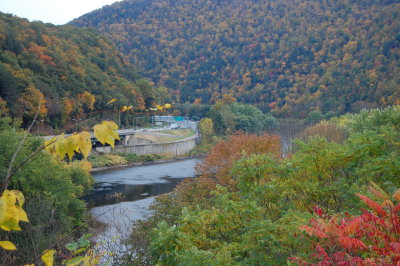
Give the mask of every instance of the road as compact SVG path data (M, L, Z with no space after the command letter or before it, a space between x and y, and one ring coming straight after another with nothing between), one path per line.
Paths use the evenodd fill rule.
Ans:
M169 130L172 128L170 127L159 127L155 128L142 128L136 129L132 128L117 130L118 135L122 136L125 135L133 135L137 133L150 132L158 132L162 131ZM197 131L197 122L193 121L182 121L184 122L180 122L176 123L180 126L181 129L188 128L192 128ZM42 138L46 140L50 140L58 135L50 135L48 136L42 136ZM90 132L92 138L94 138L94 136L93 132ZM65 134L66 137L70 135L71 134Z

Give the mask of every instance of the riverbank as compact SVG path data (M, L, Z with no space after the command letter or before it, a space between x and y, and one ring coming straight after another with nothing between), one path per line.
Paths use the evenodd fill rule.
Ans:
M191 159L201 158L197 156L186 156L184 157L173 158L167 159L162 159L151 161L138 162L125 164L114 165L102 167L99 167L91 169L90 173L95 173L107 170L117 169L124 168L139 166L152 165L168 163Z
M183 179L195 177L195 166L199 160L195 159L189 159L187 155L186 157L164 159L151 162L134 163L123 166L106 167L102 169L95 169L96 173L92 173L95 182L90 194L84 198L93 219L90 230L93 234L92 239L96 244L96 250L107 253L103 259L112 261L114 265L122 265L123 263L121 256L130 250L130 246L127 240L132 232L132 224L139 219L144 219L152 212L148 208L153 202L156 196L171 192Z

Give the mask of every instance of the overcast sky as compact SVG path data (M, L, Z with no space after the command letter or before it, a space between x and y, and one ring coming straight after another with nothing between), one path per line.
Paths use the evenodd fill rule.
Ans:
M84 14L101 7L107 5L117 2L117 0L0 0L0 12L9 13L31 20L29 21L38 20L51 23L58 25L64 24Z

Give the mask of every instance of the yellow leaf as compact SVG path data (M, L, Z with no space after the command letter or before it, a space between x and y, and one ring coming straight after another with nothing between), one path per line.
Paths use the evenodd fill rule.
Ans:
M83 264L84 266L88 266L93 265L92 262L92 257L88 255L87 254L84 258Z
M10 193L14 194L18 203L18 204L21 208L23 204L24 204L25 200L23 193L17 190L11 190Z
M48 266L52 266L54 261L54 256L53 258L55 251L53 248L52 250L48 250L43 254L41 258L45 265Z
M62 135L57 136L54 145L54 152L51 153L58 155L62 160L64 158L66 153L68 155L69 159L72 159L74 152L77 148L79 143L80 143L80 137L78 134L74 134L66 138L65 139L64 134L60 134Z
M104 145L106 141L107 136L106 135L105 128L102 124L98 124L93 127L94 131L94 134L97 139Z
M123 106L121 110L121 112L126 112L128 110L128 106Z
M0 226L4 220L6 216L7 206L7 202L5 198L5 197L1 196L3 197L0 197Z
M12 242L8 241L0 241L0 247L1 247L6 250L16 250L16 248L14 244Z
M109 104L113 103L118 99L113 98L106 103Z
M19 215L17 212L15 207L13 208L7 208L6 215L5 219L1 222L0 227L2 229L6 231L10 231L13 230L17 231L21 231L21 229L19 226L19 218L18 220Z
M18 191L14 190L10 191L9 190L5 190L2 195L0 199L1 204L0 204L3 211L0 223L0 228L6 231L15 230L20 231L19 222L20 220L27 221L28 219L26 215L25 211L23 211L21 207L24 202L24 198L22 193Z
M116 131L118 127L114 122L110 121L103 121L102 123L94 126L94 134L97 139L104 145L106 143L110 144L114 149L114 147L115 139L119 140L119 137Z
M81 140L81 144L79 148L80 151L86 159L88 157L92 149L91 137L89 132L84 131L80 133Z
M17 214L19 218L20 221L29 222L26 212L20 207L18 206L16 207L17 211Z
M156 109L162 111L163 110L163 106L159 105L156 105Z
M11 218L3 221L3 222L0 226L1 229L5 231L10 231L12 230L17 231L21 231L21 229L18 224L16 219L15 218Z
M83 154L85 158L87 158L92 148L91 139L90 133L85 131L82 132L76 135L76 133L72 135L67 138L68 143L67 152L71 152L71 154L67 153L69 154L71 160L74 153L74 151L79 152Z
M55 151L58 156L62 159L64 158L66 153L67 153L67 149L66 148L68 144L67 145L67 140L65 139L64 134L58 135L55 143Z
M110 145L113 149L115 146L115 139L110 135L109 134L106 138L105 142L109 144L110 144Z
M172 106L172 105L167 103L167 104L164 105L165 110L166 109L170 109Z
M129 106L127 110L132 110L133 106L131 106L133 105Z
M33 264L26 264L23 266L36 266Z
M81 141L81 137L80 134L75 133L73 134L72 135L68 137L68 140L73 144L75 149L74 150L74 151L79 152L79 148L82 140Z
M65 148L66 152L70 160L72 160L74 154L76 149L80 149L79 148L76 142L75 144L76 139L69 137L67 139L66 137Z

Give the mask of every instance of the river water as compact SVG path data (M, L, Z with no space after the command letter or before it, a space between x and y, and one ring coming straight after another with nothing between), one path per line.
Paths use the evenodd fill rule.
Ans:
M191 177L195 177L195 165L201 160L195 159L190 159L168 163L131 167L120 169L107 170L93 174L95 181L93 192L84 198L88 205L93 216L99 221L107 225L106 229L96 237L95 241L101 245L100 249L109 251L115 253L123 252L126 248L121 244L121 240L127 237L130 233L132 221L145 218L150 212L148 208L153 201L155 196L170 192L180 182L185 178Z

